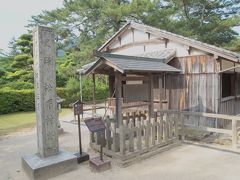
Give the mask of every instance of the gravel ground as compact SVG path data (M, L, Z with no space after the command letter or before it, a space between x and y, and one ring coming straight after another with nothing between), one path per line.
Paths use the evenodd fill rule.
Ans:
M113 161L112 164L112 169L101 173L91 172L87 163L79 165L77 170L58 176L52 179L59 180L76 180L74 179L89 180L95 179L102 180L119 180L147 180L206 180L210 180L214 179L221 180L240 180L240 155L228 152L191 145L183 145L162 153L140 162L125 168L118 167ZM27 154L35 153L37 149L36 138L36 133L35 129L29 129L6 136L0 137L0 180L28 180L27 176L21 167L21 156ZM78 150L78 144L77 126L70 122L74 117L70 114L62 119L62 126L65 132L65 133L59 136L60 147L74 153ZM82 125L82 139L84 151L86 151L93 157L98 155L89 148L89 133L85 125ZM88 116L89 114L84 115Z

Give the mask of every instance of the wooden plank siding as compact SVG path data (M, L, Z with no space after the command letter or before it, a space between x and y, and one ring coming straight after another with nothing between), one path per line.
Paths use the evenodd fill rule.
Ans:
M239 115L240 113L240 73L235 70L233 71L236 71L231 73L234 73L234 79L231 79L235 82L232 82L233 86L232 85L232 90L233 96L221 99L220 102L219 113L224 114L235 115ZM220 89L221 91L221 86ZM221 76L220 77L221 79Z
M205 55L199 56L193 56L177 58L173 59L169 64L174 67L181 69L181 74L166 74L166 98L167 102L166 109L175 110L187 111L200 112L217 113L219 106L219 74L216 72L220 69L219 64L213 57ZM154 99L159 99L161 94L164 94L164 87L159 85L159 81L155 80L154 83ZM197 123L198 125L204 122L206 123L206 118L202 118L196 119L196 117L189 117L187 121ZM163 99L160 99L160 104L161 103ZM155 78L160 76L156 75ZM157 107L162 107L161 105Z
M166 91L167 109L176 110L184 110L197 112L201 112L216 113L233 115L240 114L240 74L236 72L236 97L228 100L222 101L221 94L221 77L219 73L220 69L220 63L211 56L205 55L199 56L192 56L176 58L172 60L169 64L174 67L181 69L181 74L166 74ZM164 97L164 89L163 85L159 86L159 83L162 82L162 75L154 75L154 91L155 109L161 109L162 107L161 103ZM202 120L198 121L201 122Z

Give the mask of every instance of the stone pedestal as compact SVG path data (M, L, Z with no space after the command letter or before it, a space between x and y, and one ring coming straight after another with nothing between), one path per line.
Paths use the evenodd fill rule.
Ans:
M22 166L27 173L33 179L46 179L77 168L77 161L76 156L70 153L62 150L59 152L58 131L57 104L56 97L56 81L55 56L56 54L53 29L46 27L39 26L33 30L33 44L34 66L34 77L35 99L35 107L37 123L36 122L37 130L37 135L38 153L31 155L26 155L22 157Z
M76 156L66 151L61 150L57 155L56 155L45 158L41 158L38 154L26 155L22 157L22 166L25 171L29 176L31 179L38 180L45 180L52 177L63 174L63 173L68 172L77 168L77 163Z
M108 159L104 158L103 159L102 161L100 158L101 157L96 157L89 160L89 165L92 171L97 172L102 172L110 169L111 167L111 163Z
M81 163L89 160L89 155L87 153L83 152L81 153L83 154L78 153L74 154L77 158L77 161L79 165Z

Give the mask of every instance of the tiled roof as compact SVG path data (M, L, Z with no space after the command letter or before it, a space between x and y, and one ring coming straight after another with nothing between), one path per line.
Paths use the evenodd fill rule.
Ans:
M106 63L107 65L112 67L112 68L116 69L122 73L125 73L130 71L135 72L180 72L180 70L173 67L165 63L166 58L151 58L147 57L131 56L119 55L115 54L101 53L103 55L100 55L98 60L93 63L84 66L82 69L81 73L84 74L88 74L92 71L98 68L100 64L104 64L106 60L109 63ZM168 53L164 54L167 55L167 54Z
M145 57L159 59L164 59L165 64L166 63L173 59L176 55L176 50L174 49L166 49L164 50L156 51L144 53L143 54L139 54L136 56Z

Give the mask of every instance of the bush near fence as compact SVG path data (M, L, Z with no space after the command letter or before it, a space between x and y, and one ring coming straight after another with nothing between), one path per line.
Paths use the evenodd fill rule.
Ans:
M35 108L34 91L33 89L13 90L15 89L2 88L4 89L0 89L0 114L5 114L14 112L25 111L33 111ZM80 98L79 93L72 93L71 90L64 88L57 88L57 95L66 101L62 102L62 107L64 108L68 108L70 103L72 103L76 101L76 100ZM98 100L107 98L108 93L107 88L103 88L101 87L96 89L96 99L99 99ZM84 101L88 101L92 99L92 91L88 88L84 88L83 91L83 95L84 93L83 99Z

